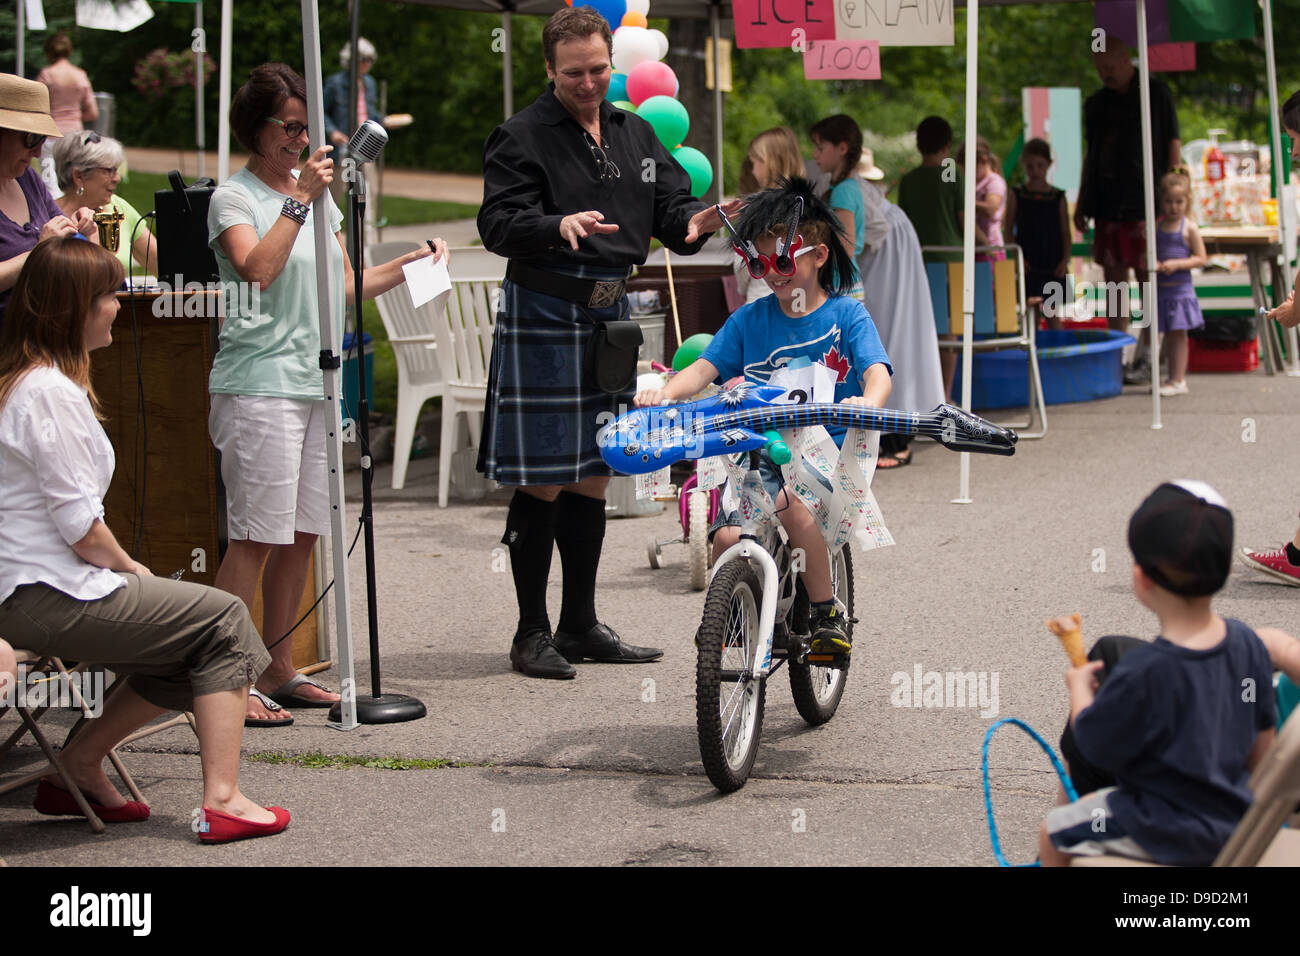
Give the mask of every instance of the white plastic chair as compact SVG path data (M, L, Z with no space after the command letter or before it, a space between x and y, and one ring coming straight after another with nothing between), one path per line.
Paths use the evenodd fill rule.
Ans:
M505 272L506 260L478 247L450 250L453 289L415 310L405 286L399 286L377 297L377 304L398 361L398 410L394 441L393 489L402 489L420 408L430 397L442 398L442 421L439 455L439 507L447 504L459 413L467 414L471 445L476 445L486 402L487 369L491 353L495 299ZM370 264L379 264L420 247L417 242L378 243L369 248Z
M481 424L481 414L486 407L488 373L493 344L494 322L500 286L504 278L507 260L478 248L467 250L453 249L451 255L452 289L437 327L437 351L444 381L439 474L439 507L446 507L450 479L452 455L455 451L458 414L467 413L471 444L477 445Z
M414 308L404 283L376 297L376 304L397 360L398 376L398 396L394 443L394 462L391 486L396 490L403 488L415 431L423 404L429 399L443 394L443 375L437 352L435 330L439 315L443 313L448 293L443 294L418 309ZM370 265L381 264L420 247L418 242L395 241L374 244L367 249Z

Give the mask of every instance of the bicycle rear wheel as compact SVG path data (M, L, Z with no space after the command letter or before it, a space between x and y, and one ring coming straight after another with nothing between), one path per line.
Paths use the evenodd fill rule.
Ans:
M835 714L845 689L850 661L846 661L842 668L824 667L797 662L792 655L787 665L792 693L798 713L813 727L826 723ZM852 639L854 597L852 564L849 545L845 544L831 561L832 587L836 598L848 611L848 635Z
M708 591L698 638L697 677L697 726L702 760L709 779L721 792L732 792L743 786L752 768L760 739L765 697L765 681L753 675L751 669L760 640L759 615L762 590L754 570L743 560L732 560L716 573Z

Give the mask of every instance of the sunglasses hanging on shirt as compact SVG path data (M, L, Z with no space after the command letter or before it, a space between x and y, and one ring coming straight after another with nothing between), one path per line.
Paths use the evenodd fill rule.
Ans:
M622 177L619 168L608 156L606 150L596 143L590 133L583 131L584 139L592 154L596 164L597 172L602 184L607 185Z
M732 237L732 245L737 255L744 259L749 273L753 279L763 279L771 270L782 276L792 276L795 271L795 258L803 252L810 251L813 247L804 248L802 236L795 233L803 214L803 197L796 197L796 203L785 238L777 237L775 254L770 256L760 253L752 241L743 240L719 204L715 209L721 221Z

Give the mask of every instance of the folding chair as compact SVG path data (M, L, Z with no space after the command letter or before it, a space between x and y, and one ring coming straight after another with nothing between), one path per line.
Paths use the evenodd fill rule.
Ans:
M0 746L0 760L27 734L31 735L46 758L47 764L0 785L0 796L33 783L53 770L85 815L92 831L101 834L106 826L90 808L88 801L64 769L61 759L37 723L51 705L31 707L17 694L13 704L22 724ZM16 662L62 683L68 690L74 703L82 710L82 720L92 719L92 712L70 672L59 658L51 655L40 655L15 647ZM143 801L143 796L114 748L107 755L134 800ZM10 707L0 704L0 717ZM79 722L70 733L69 738L78 730ZM73 670L84 671L83 664Z
M1276 740L1252 773L1249 784L1253 794L1252 804L1214 861L1213 867L1300 866L1300 829L1296 829L1296 810L1300 803L1300 719L1292 718L1284 724ZM1097 857L1074 857L1071 866L1097 867L1118 866L1155 866L1159 865L1117 856L1104 855Z
M1035 321L1026 305L1023 254L1019 245L1009 244L1001 247L979 246L977 252L1005 249L1009 257L998 262L975 262L975 287L973 351L987 351L1013 348L1026 350L1028 358L1028 377L1029 415L1024 422L998 422L1005 427L1025 429L1033 427L1036 410L1040 428L1035 431L1019 431L1019 438L1043 438L1048 427L1035 336ZM963 266L962 262L927 262L926 266L938 335L963 335L965 318L962 306ZM946 341L940 338L939 349L962 350L962 340ZM961 252L961 247L923 246L923 252Z

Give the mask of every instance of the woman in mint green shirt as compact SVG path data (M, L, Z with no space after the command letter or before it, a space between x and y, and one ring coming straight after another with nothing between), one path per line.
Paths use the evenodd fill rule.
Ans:
M227 489L229 545L214 582L251 606L260 572L264 605L262 637L271 646L272 662L253 688L245 718L257 727L289 719L279 704L325 708L339 700L338 695L296 673L291 660L292 642L280 640L294 625L316 537L329 533L329 506L326 479L323 375L319 367L320 348L312 203L322 196L329 229L335 236L329 264L339 329L354 292L353 270L341 234L342 215L326 189L334 177L331 146L321 146L296 170L308 142L306 96L304 80L283 63L258 66L231 102L231 127L251 155L247 166L216 189L208 212L209 241L227 289L226 310L209 384L213 399L209 427L222 458L222 473ZM363 271L363 298L372 298L404 282L402 265L426 256L445 257L446 245L439 238L434 245Z

